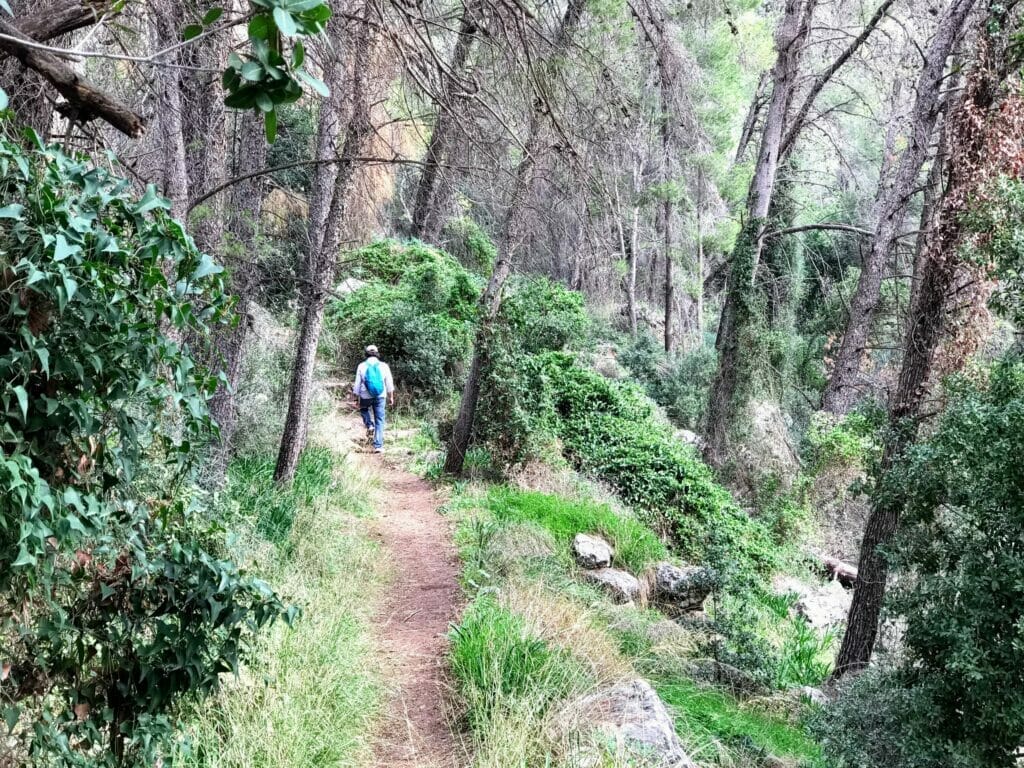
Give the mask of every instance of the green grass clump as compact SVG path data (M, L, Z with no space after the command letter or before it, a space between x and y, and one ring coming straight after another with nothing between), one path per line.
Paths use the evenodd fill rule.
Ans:
M229 466L226 494L237 506L238 514L254 528L261 536L274 543L284 542L288 537L298 511L305 506L310 506L331 487L334 458L330 450L324 447L311 447L303 452L296 470L295 478L290 488L281 488L273 480L275 461L270 454L237 458Z
M304 453L293 488L287 490L271 483L272 461L237 460L230 466L228 491L255 529L268 530L281 537L274 546L256 547L252 569L273 585L285 599L303 609L292 628L278 623L238 679L225 677L217 695L183 714L183 739L173 764L188 768L358 768L372 762L371 736L385 695L375 667L372 623L376 592L384 582L379 545L363 534L361 518L371 493L363 481L343 466L334 467L333 453L324 448L311 448Z
M779 758L795 758L805 765L819 765L821 758L821 748L799 727L779 718L744 707L726 693L698 685L689 681L675 679L671 681L652 681L662 699L675 710L677 729L685 742L691 746L694 758L699 760L701 751L717 751L719 743L736 752L744 752L753 756L772 755Z
M500 486L494 488L487 497L487 506L497 521L504 523L517 522L528 522L536 524L551 533L557 543L567 552L572 538L578 533L589 533L604 536L614 547L616 564L638 573L651 564L668 556L665 547L652 531L637 520L618 514L608 506L591 502L578 502L543 493L520 491Z
M532 711L538 719L549 705L593 684L592 674L568 650L554 647L530 632L523 619L500 605L492 594L483 594L466 609L460 624L452 629L449 661L471 729L485 737L492 720L519 711Z

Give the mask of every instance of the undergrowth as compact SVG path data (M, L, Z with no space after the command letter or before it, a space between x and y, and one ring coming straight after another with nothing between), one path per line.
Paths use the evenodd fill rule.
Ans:
M268 457L235 460L229 470L228 502L236 506L237 529L251 531L238 545L247 549L256 569L303 611L293 628L278 626L265 642L257 661L237 679L227 680L218 695L204 705L185 713L186 735L175 764L193 768L306 768L367 765L371 757L369 735L382 703L382 687L373 670L370 625L373 592L382 578L378 545L363 535L358 517L363 516L370 488L349 469L337 465L329 449L314 446L303 454L292 489L284 490L272 482L273 461Z

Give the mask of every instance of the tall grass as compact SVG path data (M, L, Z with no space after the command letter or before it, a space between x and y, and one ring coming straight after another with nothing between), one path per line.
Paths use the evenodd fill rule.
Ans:
M666 548L652 531L636 519L619 514L608 506L587 501L571 501L549 494L520 491L500 486L493 489L487 499L487 507L499 522L532 522L549 531L566 553L573 537L578 533L598 534L607 538L615 550L615 564L635 572L640 572L649 565L668 556Z
M357 516L371 491L349 468L335 466L331 452L315 448L305 452L292 490L277 489L269 480L273 462L252 459L232 466L229 490L239 504L241 518L250 520L254 530L280 542L256 568L283 596L303 609L293 628L278 626L266 641L261 654L237 680L228 680L218 695L188 715L187 737L176 763L191 768L352 768L371 764L370 734L382 706L382 685L374 670L370 623L375 591L383 579L379 547L362 533Z

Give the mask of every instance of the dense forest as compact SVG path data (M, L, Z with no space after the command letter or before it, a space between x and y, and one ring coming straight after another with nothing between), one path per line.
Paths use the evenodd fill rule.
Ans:
M967 0L0 0L0 730L0 767L553 766L1012 768L1024 760L1024 120L1024 4ZM349 391L367 345L376 345L396 379L382 456L369 449Z

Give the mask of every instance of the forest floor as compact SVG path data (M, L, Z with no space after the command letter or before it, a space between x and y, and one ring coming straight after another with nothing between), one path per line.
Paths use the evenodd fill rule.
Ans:
M364 428L358 415L354 413L344 421L352 443L359 447L351 456L356 466L376 476L381 488L380 506L371 535L378 541L390 563L392 576L375 623L382 675L390 693L374 744L376 765L383 767L454 768L459 765L461 748L452 732L444 661L449 624L457 618L460 597L458 560L448 525L439 512L440 497L427 482L402 468L392 456L373 454L364 437Z

